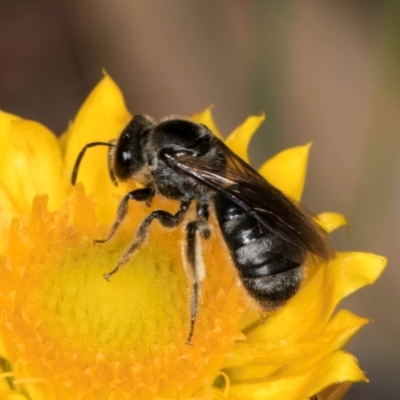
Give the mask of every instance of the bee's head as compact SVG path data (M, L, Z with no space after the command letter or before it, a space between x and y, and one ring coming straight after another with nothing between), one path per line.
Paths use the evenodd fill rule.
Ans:
M144 152L143 150L145 138L150 130L154 127L153 122L146 116L138 115L133 118L122 132L116 144L116 148L112 151L110 155L112 159L113 171L118 179L123 181L135 176L142 170L146 163Z
M112 140L108 142L92 142L85 145L78 155L74 165L71 177L72 186L76 184L79 170L81 162L85 154L87 149L97 146L106 146L109 148L108 155L108 168L111 179L116 186L119 179L123 181L137 176L146 164L143 148L147 139L149 131L153 128L154 124L150 118L146 116L138 115L133 118L122 132L118 140Z

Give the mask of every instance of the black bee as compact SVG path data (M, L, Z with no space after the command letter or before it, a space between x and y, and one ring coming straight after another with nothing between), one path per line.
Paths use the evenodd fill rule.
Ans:
M297 292L304 275L303 266L308 253L326 260L335 256L326 239L326 234L320 226L314 222L310 213L269 183L251 167L235 154L205 126L182 119L169 119L157 124L147 116L138 115L133 118L117 140L109 142L95 142L87 144L78 155L72 174L72 185L76 183L79 166L86 150L91 147L101 145L109 147L108 158L109 172L113 184L133 178L143 184L144 188L131 191L123 197L117 212L117 216L106 238L94 242L103 244L111 239L126 215L128 200L144 201L149 205L156 194L180 202L180 210L174 214L161 210L151 212L138 227L135 239L127 248L115 268L104 276L107 280L132 258L134 254L147 239L151 223L156 219L165 227L172 228L182 223L186 223L186 239L184 245L184 265L191 287L190 326L186 344L191 342L198 311L201 292L201 284L205 276L205 270L200 249L200 241L210 237L209 208L213 207L222 233L241 281L246 291L263 310L273 310L281 306ZM196 203L197 216L192 221L185 218L191 203Z

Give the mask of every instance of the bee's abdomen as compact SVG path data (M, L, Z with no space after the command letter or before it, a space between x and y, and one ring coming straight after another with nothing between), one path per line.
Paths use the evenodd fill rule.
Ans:
M240 207L222 195L216 195L215 200L216 215L223 235L242 282L249 295L253 298L265 309L274 309L282 305L297 292L303 277L303 265L306 253L301 249L284 240L263 226L254 218Z

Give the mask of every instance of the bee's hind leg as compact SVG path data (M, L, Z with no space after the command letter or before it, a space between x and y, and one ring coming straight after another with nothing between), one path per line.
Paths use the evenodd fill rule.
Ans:
M185 266L185 270L191 284L190 295L190 323L189 332L185 343L190 346L194 330L194 326L197 318L199 305L201 297L201 284L205 277L206 273L205 267L202 254L201 241L203 239L208 239L210 235L210 231L208 222L204 220L195 220L187 224L187 240L183 257Z

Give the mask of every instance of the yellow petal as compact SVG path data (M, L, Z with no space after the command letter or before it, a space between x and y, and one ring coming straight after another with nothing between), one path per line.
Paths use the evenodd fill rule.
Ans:
M303 367L306 360L315 362L327 353L344 347L347 343L369 320L364 318L359 317L346 310L341 310L329 322L325 330L316 334L311 334L307 336L302 340L295 341L285 340L279 340L275 342L269 342L247 343L249 342L238 343L228 357L224 364L224 370L250 365L257 366L262 366L261 376L265 375L265 367L269 365L281 367L288 364L292 372L298 368L292 364L300 361ZM231 379L245 379L246 373L244 369L237 369L234 375L230 374Z
M7 354L3 343L0 337L0 358L6 359L7 358Z
M344 382L339 384L333 385L325 389L321 392L318 395L318 399L321 400L341 400L351 387L353 383L351 382Z
M308 368L312 369L314 365L328 354L345 346L348 342L369 320L357 316L347 311L341 311L329 322L327 328L322 332L315 334L311 333L307 336L299 340L283 339L274 342L242 343L237 344L224 363L224 370L228 375L232 383L240 383L246 381L262 380L277 374L291 375L296 374Z
M321 334L307 338L297 346L299 348L298 359L288 363L284 369L286 374L294 374L299 372L303 369L310 368L310 369L326 355L334 351L342 349L350 340L369 320L364 318L359 317L345 310L341 310L328 324L325 331ZM289 347L292 344L288 343Z
M213 133L215 136L222 140L223 138L220 132L215 123L214 119L212 115L212 106L208 106L204 111L194 114L191 118L192 121L202 124L206 125Z
M0 400L4 399L2 398L7 398L6 395L8 395L12 394L12 392L6 378L3 373L3 370L0 366Z
M77 157L82 148L89 142L100 141L107 142L112 139L117 138L131 118L131 114L127 111L121 91L115 83L109 76L105 75L88 97L79 111L74 121L69 128L66 134L68 139L65 151L65 161L68 173L71 174L74 165ZM85 155L80 166L78 177L78 182L83 182L87 194L94 195L99 204L99 218L104 222L108 222L114 218L119 197L128 191L122 184L117 189L113 186L109 177L107 159L107 147L99 146L88 150Z
M0 142L2 157L2 161L0 165L0 194L2 214L10 217L19 213L28 213L34 197L38 194L47 193L49 197L49 206L51 210L58 208L65 199L65 187L61 156L60 150L55 136L44 126L34 121L24 120L6 113L0 112Z
M225 142L230 148L233 151L246 162L249 163L248 152L248 146L251 139L256 130L257 130L266 117L263 113L262 115L258 116L250 116L239 126L229 135Z
M231 385L229 393L234 399L253 400L270 400L280 399L291 400L308 399L315 394L335 383L349 381L353 382L367 380L359 367L357 362L353 356L342 351L337 351L328 355L312 368L291 376L280 377L279 374L272 379L256 383Z
M370 321L369 319L360 317L347 310L339 310L337 314L331 319L327 325L326 330L327 333L338 332L345 332L346 334L341 337L341 341L336 341L337 349L342 348L347 344L349 340L353 337L358 330Z
M327 233L330 233L340 227L344 226L349 227L348 221L347 220L342 214L331 212L324 212L326 213L319 214L317 219L318 223L322 226Z
M248 333L248 340L273 342L285 337L289 341L306 337L311 333L315 333L324 329L336 305L345 297L363 286L373 283L383 271L387 259L372 254L364 253L348 252L350 253L339 253L333 261L323 265L313 267L308 280L295 296L283 307L269 317L264 324ZM322 294L316 297L316 293Z
M369 253L355 252L349 252L347 253L339 253L337 258L331 262L331 267L330 269L334 274L331 279L335 281L333 296L335 305L342 299L360 288L373 283L382 273L386 265L386 258Z
M9 390L11 391L0 391L0 400L27 400L27 397L26 397L19 393Z
M0 362L0 400L18 400L22 399L26 400L26 397L23 396L14 391L11 387L11 383L10 379L13 379L14 373L10 371L10 367L8 363L5 359L1 359Z
M13 121L19 120L23 119L13 114L4 112L5 111L0 110L0 135L2 136L9 130L11 126Z
M67 129L64 133L59 136L58 140L59 144L63 159L65 159L66 150L68 145L69 139L69 137L72 131L73 131L71 127L72 123L70 122Z
M260 174L274 186L276 187L286 194L297 200L300 200L303 191L306 175L309 152L312 143L306 145L290 148L279 153L270 159L261 166L259 170Z

